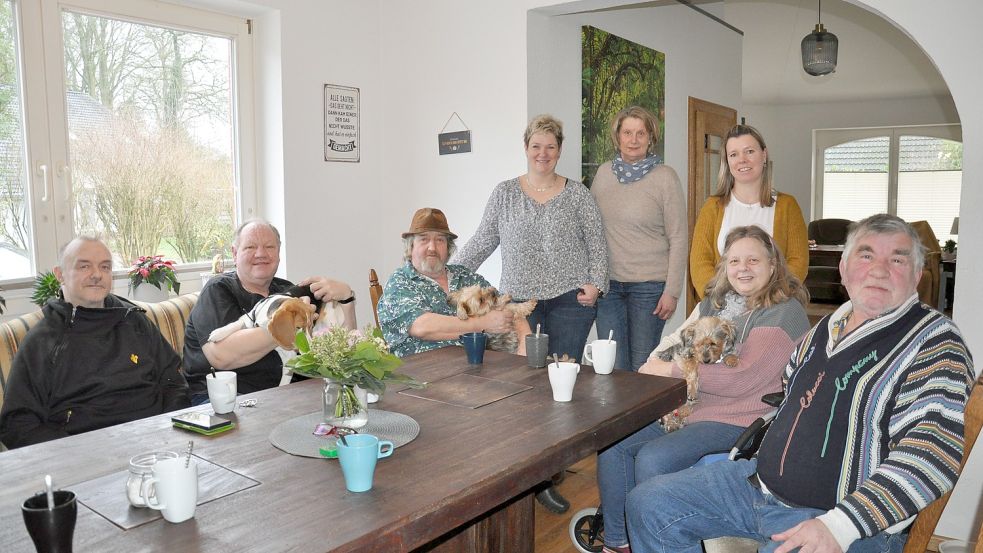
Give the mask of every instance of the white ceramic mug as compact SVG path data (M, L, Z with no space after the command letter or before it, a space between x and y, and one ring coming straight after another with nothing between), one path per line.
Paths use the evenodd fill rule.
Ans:
M617 349L617 341L604 339L599 339L586 344L583 354L583 359L593 366L595 373L600 374L610 374L613 370L615 364Z
M572 395L577 376L580 370L580 366L578 363L566 362L560 362L559 365L551 362L548 366L548 374L554 400L560 402L568 402L572 400Z
M193 459L186 465L186 457L179 457L158 461L154 464L152 477L144 481L141 490L141 495L147 506L155 510L160 510L167 521L174 523L182 522L193 517L196 509L198 494L198 465ZM151 486L156 491L151 493Z
M213 374L206 375L206 381L208 394L213 410L217 414L224 414L231 413L234 409L236 403L237 391L237 384L236 373L233 371L218 371Z

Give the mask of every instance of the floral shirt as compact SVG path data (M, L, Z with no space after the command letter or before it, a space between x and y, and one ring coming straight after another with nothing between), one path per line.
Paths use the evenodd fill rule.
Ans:
M393 353L400 357L444 347L461 344L459 340L427 341L410 336L409 330L414 321L425 313L456 316L456 311L447 304L447 295L438 283L415 270L411 263L407 262L404 266L396 270L387 283L377 308L378 318L383 335ZM460 265L448 265L448 284L451 291L474 285L485 287L491 286L489 282L481 276Z

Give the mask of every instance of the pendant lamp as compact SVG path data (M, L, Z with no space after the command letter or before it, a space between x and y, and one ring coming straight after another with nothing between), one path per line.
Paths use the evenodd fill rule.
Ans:
M819 0L819 20L813 32L802 39L801 48L803 69L809 74L815 76L825 75L835 71L837 61L838 39L834 34L827 32L821 22L821 0Z

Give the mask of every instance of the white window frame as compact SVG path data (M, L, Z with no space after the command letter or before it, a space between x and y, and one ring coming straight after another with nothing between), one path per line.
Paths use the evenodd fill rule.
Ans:
M889 140L888 183L888 200L887 209L889 213L897 213L897 206L899 167L899 145L901 136L925 136L962 142L961 124L944 124L942 125L922 125L841 129L817 129L813 131L813 185L812 220L823 218L824 151L829 147L861 139L887 136Z
M22 87L28 194L33 246L32 268L34 272L50 270L56 263L58 247L74 237L69 159L69 144L66 112L63 40L61 14L66 10L195 32L230 39L232 43L231 61L235 69L230 84L232 88L233 164L237 217L242 220L252 217L257 211L257 199L253 78L253 48L249 21L244 18L151 0L73 0L59 1L15 0L14 4L20 42ZM32 278L0 280L0 286L8 290L21 288L32 283ZM183 265L185 269L196 270L209 264L204 262ZM44 181L42 167L47 169L48 181Z

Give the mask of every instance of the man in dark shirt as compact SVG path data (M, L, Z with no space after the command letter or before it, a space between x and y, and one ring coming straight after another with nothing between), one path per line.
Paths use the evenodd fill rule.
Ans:
M238 393L248 393L277 386L282 376L282 360L275 350L276 344L265 328L259 327L239 331L219 342L208 342L208 337L213 330L232 322L251 310L258 302L269 295L284 292L292 283L274 276L279 267L281 242L279 233L273 225L265 221L253 220L242 224L235 232L232 249L236 270L212 278L204 287L187 323L184 353L193 404L203 403L208 400L205 379L211 368L236 371ZM339 302L344 310L346 321L355 321L354 293L348 284L323 277L309 277L299 284L310 286L315 297L320 300Z
M96 238L77 238L63 248L54 272L61 284L62 297L52 299L43 307L44 319L28 332L13 361L0 420L0 441L12 448L46 441L138 419L189 406L188 386L181 371L181 360L140 308L125 299L112 294L112 256L107 247Z

